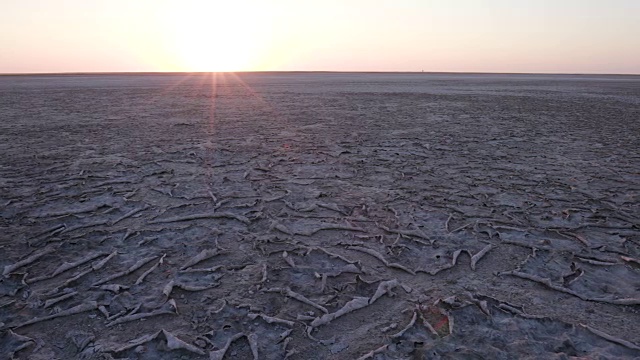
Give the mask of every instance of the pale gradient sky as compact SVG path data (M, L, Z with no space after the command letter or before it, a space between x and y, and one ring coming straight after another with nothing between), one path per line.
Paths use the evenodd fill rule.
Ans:
M421 71L488 72L640 73L640 0L330 0L316 1L294 0L251 0L205 1L183 0L0 0L0 73L30 72L191 71L293 70L314 71Z

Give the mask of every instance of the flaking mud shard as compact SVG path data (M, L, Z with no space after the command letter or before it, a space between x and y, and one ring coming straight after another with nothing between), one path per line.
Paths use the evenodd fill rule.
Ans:
M280 359L595 358L620 359L640 358L640 121L640 78L617 76L432 75L416 74L222 74L206 75L2 76L0 83L0 359Z

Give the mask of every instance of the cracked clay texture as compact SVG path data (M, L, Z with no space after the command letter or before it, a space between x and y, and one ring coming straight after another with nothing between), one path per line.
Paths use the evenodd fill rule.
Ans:
M0 76L0 359L517 359L632 359L640 356L640 76L291 73Z

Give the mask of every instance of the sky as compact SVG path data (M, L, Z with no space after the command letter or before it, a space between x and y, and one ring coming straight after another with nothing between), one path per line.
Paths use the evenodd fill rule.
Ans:
M607 73L640 74L640 0L265 0L202 0L0 0L0 73L191 71L418 71L443 72Z

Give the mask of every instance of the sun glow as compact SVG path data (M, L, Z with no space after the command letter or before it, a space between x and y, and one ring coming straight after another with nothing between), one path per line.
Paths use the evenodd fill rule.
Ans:
M210 3L203 2L182 4L179 8L172 8L163 15L163 28L166 33L167 44L175 57L180 71L220 72L225 71L245 71L258 69L265 61L265 53L269 42L268 23L268 17L259 16L258 9L253 8L243 9L236 3L232 4L214 1Z

